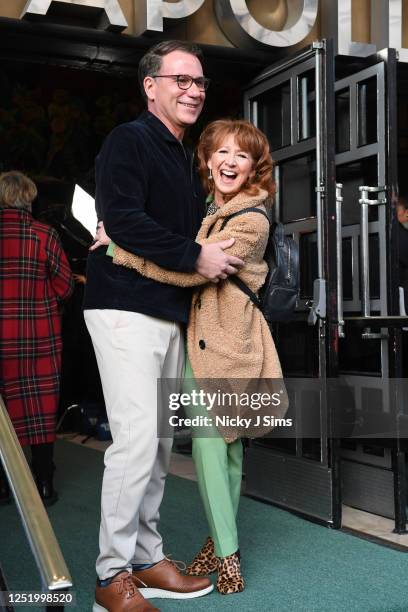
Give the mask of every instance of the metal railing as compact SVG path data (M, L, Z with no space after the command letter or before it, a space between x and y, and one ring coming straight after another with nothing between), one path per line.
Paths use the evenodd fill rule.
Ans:
M41 577L43 588L52 591L62 590L72 587L72 580L57 540L33 478L26 459L11 422L3 400L0 395L0 457L23 524L24 529Z

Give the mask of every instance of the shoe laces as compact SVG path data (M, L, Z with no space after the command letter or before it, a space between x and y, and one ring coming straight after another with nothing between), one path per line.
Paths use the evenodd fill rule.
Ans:
M123 574L117 578L118 586L118 594L122 594L125 590L130 598L136 595L137 590L135 586L130 573L125 573L127 574Z
M186 570L187 566L183 561L179 560L171 559L170 557L172 556L170 552L168 555L165 555L165 559L171 563L180 571L184 571Z

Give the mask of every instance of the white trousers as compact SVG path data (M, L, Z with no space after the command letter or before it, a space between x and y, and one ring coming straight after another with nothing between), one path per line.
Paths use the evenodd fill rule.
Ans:
M100 579L109 578L122 569L131 569L131 563L154 563L163 560L162 539L158 531L159 509L163 496L165 480L169 465L172 441L169 437L159 439L157 435L157 421L161 408L157 390L157 378L181 378L184 365L184 340L179 324L137 313L115 310L86 310L85 316L86 323L93 342L101 378L106 406L113 442L106 452L101 501L100 553L96 563L96 571Z

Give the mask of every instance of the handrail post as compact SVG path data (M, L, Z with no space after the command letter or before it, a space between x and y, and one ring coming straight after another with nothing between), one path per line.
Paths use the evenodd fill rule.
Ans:
M385 193L387 186L368 186L364 185L359 187L360 195L359 203L361 207L360 212L360 224L361 246L360 264L361 268L361 289L360 287L362 316L368 320L371 316L370 287L369 249L369 206L376 206L383 205L387 203L386 197L381 197L377 199L369 199L369 193ZM375 339L384 337L380 334L371 332L370 327L366 327L362 334L362 339Z

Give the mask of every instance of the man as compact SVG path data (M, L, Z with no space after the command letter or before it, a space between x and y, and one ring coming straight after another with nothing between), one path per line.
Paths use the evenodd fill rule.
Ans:
M400 195L397 207L397 217L399 224L398 236L399 244L399 283L403 290L402 295L400 298L400 306L403 306L407 315L408 313L408 198L404 195ZM407 374L408 356L408 333L407 329L403 329L402 334L402 349L403 371L405 375Z
M100 371L113 442L105 455L100 536L100 552L96 565L98 577L94 610L124 611L131 610L155 610L141 595L176 598L189 598L204 595L213 589L209 579L184 576L163 555L162 539L158 531L159 509L169 462L172 440L157 438L157 378L179 378L183 372L184 356L183 338L180 326L187 321L191 296L189 291L143 278L131 270L114 265L105 248L98 248L89 257L85 302L85 317L94 345ZM204 196L189 153L183 148L182 139L186 128L195 123L203 107L208 80L203 76L200 49L190 44L167 40L155 46L142 59L139 66L139 81L147 101L147 111L137 121L119 126L109 135L97 160L96 173L97 186L96 205L99 219L103 219L107 233L118 245L169 269L189 272L195 270L214 282L236 271L244 262L222 252L233 244L231 240L201 247L194 240L204 214Z
M408 310L408 200L406 197L400 196L397 207L397 218L399 222L399 257L400 279L400 286L403 287L405 295L405 309Z

